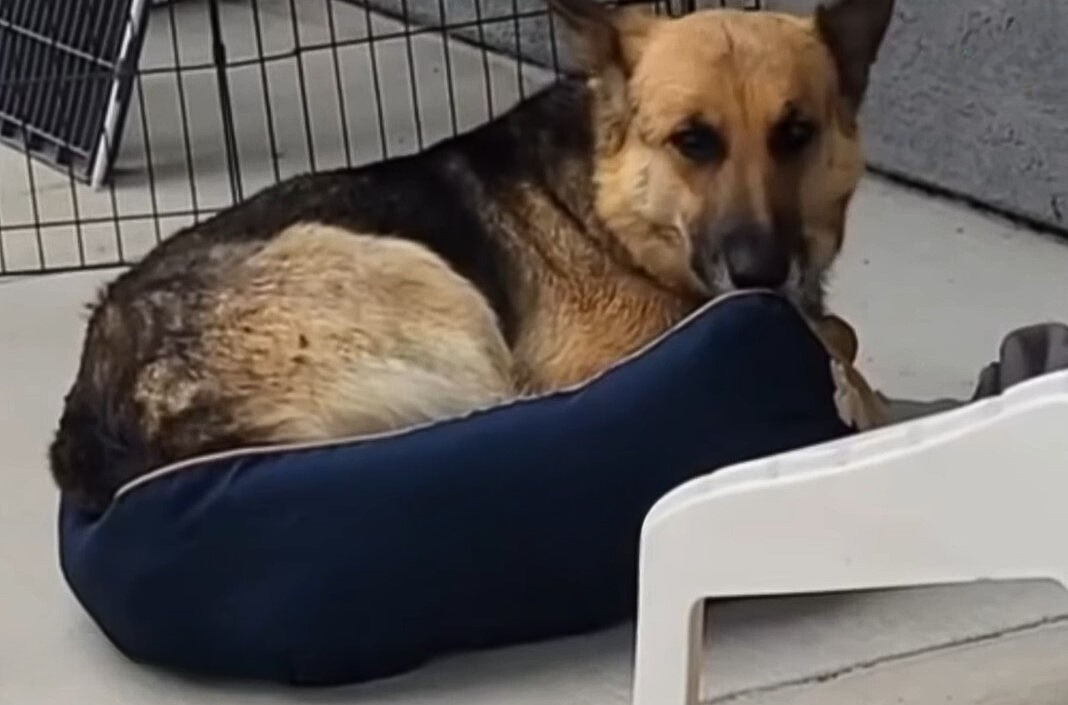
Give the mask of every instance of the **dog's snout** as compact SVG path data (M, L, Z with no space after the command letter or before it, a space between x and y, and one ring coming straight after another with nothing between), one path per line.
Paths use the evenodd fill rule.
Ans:
M787 245L770 229L759 227L744 227L733 229L726 233L721 244L721 249L731 283L736 288L762 288L777 289L785 285L789 276L791 260Z

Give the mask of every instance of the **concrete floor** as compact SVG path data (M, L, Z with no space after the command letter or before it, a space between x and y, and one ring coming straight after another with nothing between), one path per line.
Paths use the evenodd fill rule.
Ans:
M56 568L55 495L42 455L74 369L84 323L84 305L115 271L104 271L0 281L0 567L0 704L47 703L54 705L314 702L615 705L629 701L630 627L570 640L445 659L407 677L358 688L314 692L186 679L130 663L112 649L72 599ZM715 647L708 660L704 697L716 701L736 695L751 703L934 703L1053 703L1049 693L1063 693L1068 635L1055 625L1068 617L1068 595L1045 583L1019 583L779 600L745 601L714 607L708 620ZM892 396L922 399L970 396L980 367L995 358L1000 339L1013 328L1040 320L1068 320L1068 245L873 178L865 182L852 209L847 246L833 285L833 305L859 327L866 370L876 385ZM157 202L176 212L192 203L184 155L173 132L175 108L152 101L151 137ZM123 213L151 213L142 142L133 136L126 145L116 197L76 189L82 212L108 213L115 202ZM203 79L194 161L199 206L224 206L229 198L210 119L212 84ZM25 267L79 261L72 228L56 227L41 232L45 250L38 250L36 231L4 230L5 255ZM461 95L461 126L482 120L486 86L479 52L454 47L451 62ZM25 160L9 150L0 150L0 216L7 227L30 217ZM33 167L38 211L54 221L70 216L73 199L67 181L44 168ZM249 189L272 178L270 161L253 138L264 129L242 122L246 143L242 174ZM400 44L384 93L401 106L386 111L389 120L410 121L405 44ZM281 131L284 174L308 167L301 117L288 116ZM451 129L441 75L423 88L423 121L443 120L426 141ZM115 223L105 223L83 230L89 256L105 263L117 255ZM327 119L313 124L320 164L347 162L339 133ZM503 108L516 94L513 63L489 58L491 88ZM156 240L156 222L145 219L119 228L125 253L135 255ZM352 161L374 159L381 152L374 120L351 125L361 136ZM241 105L256 116L258 74L240 81ZM365 48L342 59L349 75L369 75ZM333 60L326 53L312 85L328 94ZM444 56L436 39L424 37L412 43L418 56ZM413 130L395 129L391 150L414 149ZM302 31L321 34L323 17L303 16ZM280 105L297 96L296 81L290 90L279 90ZM183 220L177 217L160 221L163 235ZM149 90L167 93L166 79L160 77ZM154 34L151 53L167 36ZM419 71L435 64L425 57Z
M0 691L0 704L49 702L54 705L143 702L183 704L281 702L449 703L610 704L627 703L631 660L629 627L577 639L446 659L403 679L357 688L317 693L189 680L131 664L112 649L72 599L56 568L55 496L42 456L75 365L84 323L83 306L114 272L91 272L9 281L0 286L0 441L4 449L0 501ZM925 692L912 678L881 683L884 696L899 687L912 698L901 702L930 703L930 692L958 693L958 702L984 702L979 696L1018 682L1007 664L1015 657L1025 677L1044 675L1046 684L1063 685L1056 677L1068 664L1067 649L1046 653L1050 638L1068 647L1068 634L1037 631L1033 643L1027 637L1034 627L1068 618L1068 598L1057 586L1041 583L1019 583L781 600L743 601L713 608L709 622L715 648L709 659L705 695L710 699L741 693L754 703L776 703L806 687L822 694L826 677L843 673L822 703L884 702L829 697L846 687L871 688L860 672L879 679L883 669L919 668L934 690ZM854 206L849 242L835 282L834 301L859 327L867 353L865 365L881 388L891 395L924 398L969 394L979 367L993 358L1000 337L1017 325L1044 319L1068 320L1068 246L873 179L865 183ZM1017 632L1011 643L991 651L1003 667L983 672L992 682L954 679L960 656L940 648ZM945 668L930 666L930 659L945 659Z

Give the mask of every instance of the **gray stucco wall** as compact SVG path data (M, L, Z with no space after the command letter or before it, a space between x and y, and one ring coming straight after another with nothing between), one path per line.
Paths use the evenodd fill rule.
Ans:
M899 0L896 16L875 73L864 117L870 161L874 167L963 196L1055 228L1068 230L1068 3L1064 0ZM498 20L518 7L520 12L543 10L543 0L478 0L484 18L496 19L485 28L486 43L496 48L515 51L515 23ZM519 24L520 53L549 66L553 56L545 17L522 19ZM398 14L404 1L416 22L439 24L439 0L370 0L369 4ZM476 0L444 0L449 24L474 20ZM803 12L815 6L815 0L769 0L764 4L774 9ZM475 30L460 30L461 35L477 41Z
M1068 2L1057 0L898 0L898 11L873 76L873 84L864 116L870 160L873 166L1068 231ZM771 0L770 5L791 11L808 11L816 4L811 0Z

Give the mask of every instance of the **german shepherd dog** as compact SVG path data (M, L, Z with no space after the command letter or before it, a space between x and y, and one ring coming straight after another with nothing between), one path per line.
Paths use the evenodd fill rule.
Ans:
M360 168L294 177L173 236L107 286L92 310L80 363L50 450L51 472L66 496L89 510L105 509L120 486L162 465L206 453L253 445L320 441L395 429L462 414L524 394L550 391L588 379L659 336L711 297L740 287L779 289L814 321L824 315L823 279L842 244L846 210L864 169L856 116L893 10L893 0L827 0L811 17L713 8L674 19L586 0L549 0L571 31L582 76L563 79L488 124L416 154Z

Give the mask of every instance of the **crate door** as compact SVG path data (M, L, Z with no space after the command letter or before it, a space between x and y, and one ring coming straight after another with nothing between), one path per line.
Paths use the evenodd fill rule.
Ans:
M107 179L118 148L131 96L131 90L148 14L149 0L3 0L0 4L0 140L15 148L28 151L32 156L98 188Z

